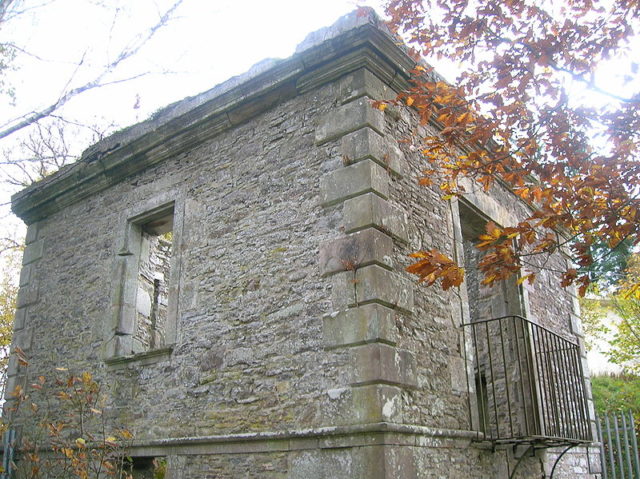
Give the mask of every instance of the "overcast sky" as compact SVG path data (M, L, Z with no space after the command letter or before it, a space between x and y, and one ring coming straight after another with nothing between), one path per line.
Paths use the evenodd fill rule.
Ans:
M329 25L356 8L355 0L325 0L321 2L300 0L183 0L168 25L160 30L136 55L122 64L108 80L117 80L147 73L137 80L94 90L73 98L62 111L66 117L82 123L113 124L120 128L145 119L156 110L173 102L209 89L231 77L245 72L254 64L266 58L287 58L308 33ZM0 125L5 125L28 112L46 107L58 98L62 92L91 80L125 47L138 41L175 0L23 0L27 11L5 23L0 30L0 41L13 43L25 51L18 53L13 63L14 69L5 73L5 78L15 89L15 102L6 95L0 95ZM0 212L3 226L20 224L7 216L9 195L19 188L2 185L0 201L6 205ZM87 137L77 137L73 145L78 154L90 144ZM0 140L0 150L15 147L15 140ZM380 6L379 0L357 2L362 5Z
M292 54L296 45L310 32L330 24L355 8L354 0L325 0L321 2L298 0L184 0L175 13L175 18L136 56L122 65L113 79L136 75L142 72L153 72L140 80L83 95L72 101L66 111L81 118L104 117L125 124L141 120L160 107L190 95L206 90L232 76L243 72L258 61L268 57L285 58ZM9 80L16 88L17 97L14 108L7 103L7 97L0 98L0 124L29 110L45 106L70 84L78 85L89 79L128 44L157 21L159 11L163 11L175 0L103 0L110 8L99 6L97 0L52 0L42 7L33 9L9 23L0 32L1 39L14 42L34 56L19 54L15 62L17 69L9 74ZM26 6L43 0L25 0Z

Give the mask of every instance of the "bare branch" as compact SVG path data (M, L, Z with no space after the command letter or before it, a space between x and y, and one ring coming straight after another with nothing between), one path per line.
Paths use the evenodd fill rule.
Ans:
M71 89L62 93L58 99L45 108L30 113L23 116L22 119L13 125L0 131L0 139L5 138L45 118L49 117L72 99L88 91L106 86L133 80L147 74L143 73L120 79L105 81L106 77L111 74L124 62L138 53L142 47L148 43L156 34L159 30L166 26L174 14L177 8L181 5L184 0L176 0L174 4L162 14L157 22L143 36L138 38L129 46L124 48L113 61L104 66L103 70L96 77L80 86ZM68 88L69 84L73 78L73 74L65 88ZM82 64L82 60L78 65L78 67Z

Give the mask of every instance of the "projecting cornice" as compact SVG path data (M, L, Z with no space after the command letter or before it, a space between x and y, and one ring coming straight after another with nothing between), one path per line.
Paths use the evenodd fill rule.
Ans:
M295 54L284 60L266 60L256 65L245 74L235 77L205 92L170 105L147 120L112 135L86 150L79 161L63 168L55 174L24 189L12 197L12 211L28 224L38 221L78 201L121 181L125 178L164 160L177 155L291 98L319 87L358 69L365 67L396 91L406 87L410 71L415 64L372 10L365 15L354 12L341 18L332 26L310 34L298 47Z

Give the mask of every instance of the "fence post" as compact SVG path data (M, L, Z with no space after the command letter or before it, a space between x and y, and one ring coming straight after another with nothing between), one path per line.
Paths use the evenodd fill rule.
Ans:
M616 447L616 452L617 460L621 476L621 479L624 479L624 474L623 453L622 448L620 440L619 419L617 413L613 412L614 423L614 427Z
M624 449L627 468L630 477L632 477L631 455L632 453L629 438L629 434L626 417L626 413L623 411L621 413L623 433L624 433Z
M604 444L604 437L602 432L601 421L600 417L596 416L596 420L597 438L600 444L600 458L602 474L602 479L608 479L607 463L606 460Z
M628 411L629 417L629 421L631 430L632 448L632 452L634 459L634 467L635 473L637 478L640 478L640 463L638 447L636 436L635 424L633 415L632 411Z
M602 466L603 479L640 479L640 459L638 451L638 443L635 428L635 423L632 411L624 411L605 414L603 418L597 418L596 425L601 444L600 455ZM613 426L610 421L614 421Z

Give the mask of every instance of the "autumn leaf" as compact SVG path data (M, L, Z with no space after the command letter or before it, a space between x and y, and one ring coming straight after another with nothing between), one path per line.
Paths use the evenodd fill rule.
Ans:
M486 253L496 250L483 271L492 283L517 273L524 257L544 267L546 257L562 249L579 268L577 274L569 269L556 274L562 286L577 283L581 293L592 277L585 275L587 266L601 260L579 245L597 242L614 250L623 238L635 245L640 244L640 196L640 170L637 159L640 148L640 89L625 95L607 85L594 84L595 73L607 59L625 55L629 39L640 29L640 20L635 2L584 3L578 15L575 4L551 10L520 2L501 2L498 11L493 0L470 2L426 2L433 8L442 8L445 15L424 15L426 4L418 0L388 0L385 8L392 30L403 35L413 49L441 58L455 58L462 70L456 85L436 79L418 67L413 70L410 88L399 94L397 102L421 106L411 111L424 126L434 117L441 129L416 140L429 168L418 182L426 188L440 187L446 200L461 192L451 184L465 177L488 194L497 184L513 192L513 201L523 200L532 213L520 217L507 232L489 231L477 243ZM605 101L587 103L579 96L571 95L573 84ZM640 71L629 70L636 85L640 85ZM517 241L517 245L498 251L506 242ZM426 273L424 282L432 284L433 276Z
M460 267L450 258L435 249L429 251L420 251L409 255L410 257L419 260L405 268L407 271L418 276L419 281L431 285L440 280L443 289L447 290L452 287L459 287L464 278L464 269Z

